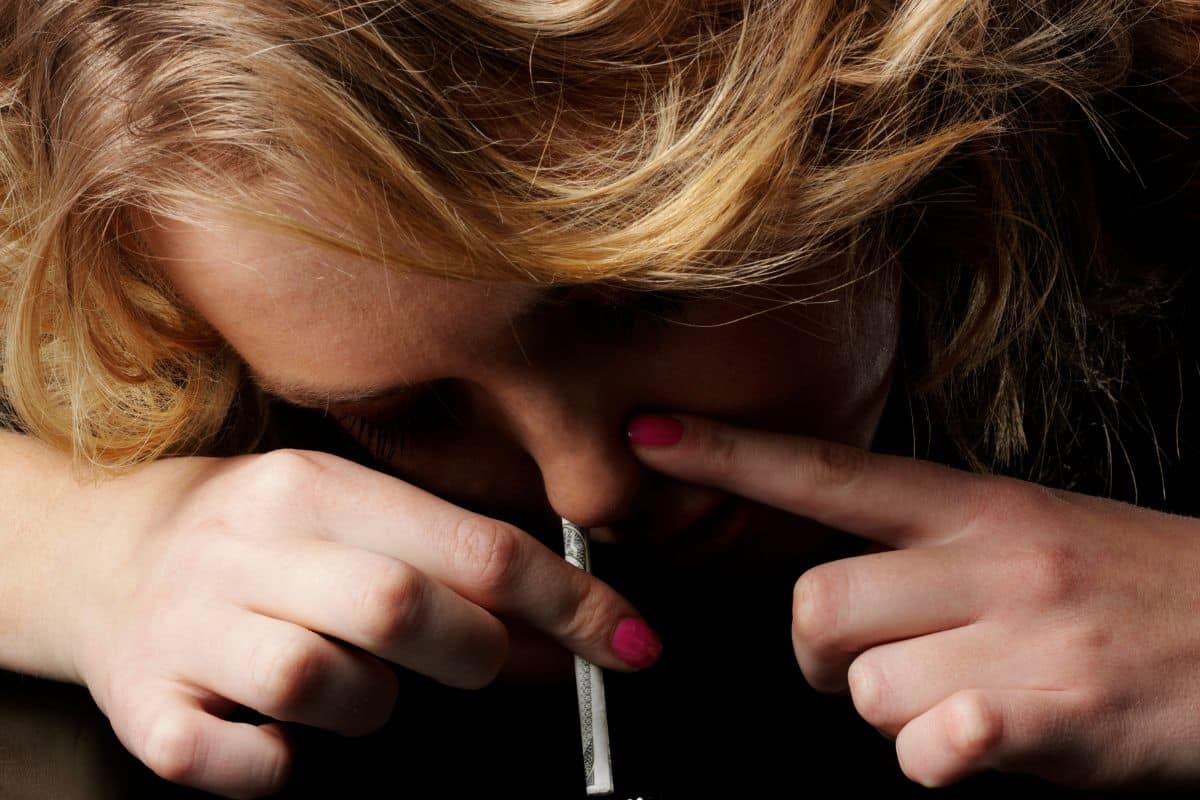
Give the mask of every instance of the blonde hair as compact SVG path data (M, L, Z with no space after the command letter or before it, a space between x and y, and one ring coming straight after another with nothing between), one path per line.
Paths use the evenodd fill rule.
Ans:
M1123 282L1137 283L1163 265L1138 262L1137 227L1152 218L1167 235L1179 233L1196 181L1147 186L1156 210L1119 228L1125 241L1105 240L1118 174L1193 175L1200 3L1195 0L761 0L570 0L418 0L414 2L8 0L0 12L0 321L3 328L2 388L14 424L90 463L117 469L166 455L251 446L261 409L235 354L172 292L135 236L135 210L187 221L201 203L402 269L457 278L554 283L605 281L632 287L747 287L840 258L852 280L899 264L907 277L910 380L974 465L1003 464L1024 453L1067 415L1065 386L1080 380L1109 397L1122 318L1145 307ZM338 233L274 211L316 196L349 228ZM1120 298L1101 309L1091 297Z

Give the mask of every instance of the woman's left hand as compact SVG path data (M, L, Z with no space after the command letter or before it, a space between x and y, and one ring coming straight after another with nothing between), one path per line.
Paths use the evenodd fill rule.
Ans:
M900 766L908 777L927 786L942 786L986 768L1024 772L1078 787L1200 782L1200 521L1002 477L981 476L910 458L882 455L830 442L739 428L692 416L674 415L683 425L682 439L671 445L633 445L647 466L687 481L720 488L896 549L817 565L799 578L794 591L792 635L797 659L807 680L820 691L849 690L858 712L895 743Z

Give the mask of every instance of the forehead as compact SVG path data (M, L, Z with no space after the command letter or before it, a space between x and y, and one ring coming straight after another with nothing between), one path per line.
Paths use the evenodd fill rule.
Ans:
M534 301L537 291L530 287L447 280L397 272L376 261L303 242L282 232L247 226L213 212L197 222L141 218L138 223L143 235L173 285L245 360L252 372L278 383L312 386L370 386L422 381L465 360L482 357L495 348L496 338L514 336L509 321Z

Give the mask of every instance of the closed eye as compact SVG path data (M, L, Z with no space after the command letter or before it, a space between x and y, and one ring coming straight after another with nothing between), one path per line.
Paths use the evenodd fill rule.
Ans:
M534 315L569 315L575 331L588 331L598 336L631 336L639 322L649 322L657 329L669 325L689 300L694 299L694 293L653 290L622 290L588 285L579 287L554 287L542 298ZM385 464L411 453L417 439L453 422L462 425L438 385L435 381L428 385L399 411L393 411L382 417L367 415L343 415L337 419L370 454Z
M443 395L443 381L436 381L425 386L398 411L393 411L382 417L377 417L367 414L352 414L340 415L337 419L372 456L385 463L410 454L416 438L422 435L434 433L442 427L454 424L463 425L462 421L456 416L451 405Z

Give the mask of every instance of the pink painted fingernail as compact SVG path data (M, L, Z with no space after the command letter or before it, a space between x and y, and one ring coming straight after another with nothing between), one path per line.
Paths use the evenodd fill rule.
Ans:
M644 669L652 665L658 660L662 647L659 637L641 620L634 618L627 618L618 625L612 639L612 648L615 654L630 666L636 669Z
M649 414L644 414L636 417L628 424L627 434L631 442L636 445L651 446L664 446L676 444L683 436L683 424L678 420L668 416Z

